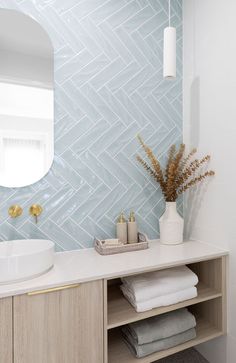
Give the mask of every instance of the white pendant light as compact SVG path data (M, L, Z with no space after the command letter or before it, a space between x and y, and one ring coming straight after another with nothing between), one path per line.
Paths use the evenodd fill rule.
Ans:
M175 28L170 26L170 18L171 16L170 11L171 9L170 4L170 0L169 1L169 26L164 29L164 39L163 60L163 74L164 78L171 79L175 79L176 77L176 30Z

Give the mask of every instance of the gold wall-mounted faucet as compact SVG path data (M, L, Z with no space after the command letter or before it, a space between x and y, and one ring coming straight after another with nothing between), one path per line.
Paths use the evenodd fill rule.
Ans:
M23 211L23 210L20 206L16 204L17 205L14 205L10 206L8 210L8 214L13 218L15 218L21 216L21 215Z
M41 214L43 210L42 206L38 204L34 204L30 207L29 211L30 215L32 215L35 219L36 224L38 220L38 216L41 215Z

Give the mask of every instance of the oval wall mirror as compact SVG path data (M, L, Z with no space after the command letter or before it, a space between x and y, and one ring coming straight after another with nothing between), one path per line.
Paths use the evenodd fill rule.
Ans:
M22 187L34 183L43 177L51 167L54 153L54 102L53 79L53 47L48 35L38 23L30 17L17 11L0 9L0 186L9 187Z

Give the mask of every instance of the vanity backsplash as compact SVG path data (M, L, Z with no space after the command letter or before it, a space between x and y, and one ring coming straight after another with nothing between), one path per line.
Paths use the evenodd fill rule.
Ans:
M162 61L162 47L163 31L168 22L167 0L143 0L77 1L53 1L32 0L26 1L0 0L0 8L14 9L29 15L41 24L51 39L54 50L55 117L54 122L55 144L55 153L53 165L47 175L37 183L24 188L8 188L0 187L0 240L32 238L50 239L55 242L58 251L92 247L94 236L102 239L114 237L117 217L122 209L127 216L129 210L134 210L140 231L144 232L150 238L158 238L158 220L164 209L164 202L161 194L154 183L138 165L135 156L139 148L136 136L140 132L155 153L163 157L171 144L180 142L182 138L182 5L180 0L173 1L172 23L177 29L177 77L175 81L163 80ZM27 211L32 204L40 204L44 208L37 225ZM24 211L20 218L9 218L8 207L15 204L20 205Z

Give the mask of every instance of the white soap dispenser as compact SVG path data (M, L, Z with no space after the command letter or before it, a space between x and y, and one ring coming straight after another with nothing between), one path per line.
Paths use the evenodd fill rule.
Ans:
M135 219L135 215L133 211L131 211L130 214L128 224L128 243L137 243L138 241L138 234L137 223Z

